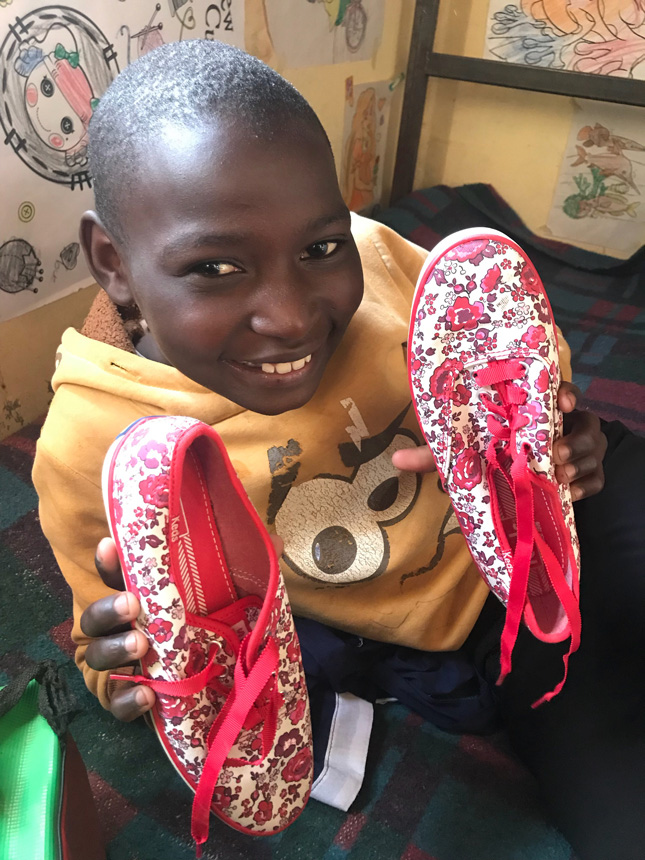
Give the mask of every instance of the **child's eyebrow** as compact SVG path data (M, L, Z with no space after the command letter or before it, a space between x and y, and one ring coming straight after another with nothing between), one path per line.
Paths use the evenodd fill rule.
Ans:
M305 228L305 232L314 232L341 221L347 223L350 221L350 214L348 209L344 206L335 212L328 215L324 215L309 221Z
M248 235L244 233L227 232L227 233L188 234L169 241L164 245L163 257L168 258L176 253L202 247L211 247L215 245L230 245L242 243L248 239ZM344 207L335 212L312 219L305 224L304 233L314 233L327 227L342 222L349 225L350 215L348 208Z
M245 235L240 233L216 233L198 235L190 234L176 238L167 242L164 247L163 256L170 257L175 253L202 247L211 246L221 244L239 244L245 240Z

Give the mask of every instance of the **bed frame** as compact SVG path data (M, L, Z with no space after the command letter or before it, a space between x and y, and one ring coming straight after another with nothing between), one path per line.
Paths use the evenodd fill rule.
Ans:
M537 67L449 54L438 53L433 49L440 0L416 0L416 5L405 85L404 96L390 201L394 203L412 190L418 153L428 78L443 78L554 94L645 107L645 81Z

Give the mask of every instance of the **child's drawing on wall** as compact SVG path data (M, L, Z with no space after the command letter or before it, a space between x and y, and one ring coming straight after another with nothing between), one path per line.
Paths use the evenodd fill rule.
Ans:
M171 15L177 19L180 25L178 40L182 40L185 31L190 32L196 28L196 21L192 4L192 0L169 0ZM186 8L180 11L185 6Z
M384 16L384 0L262 0L262 13L266 31L267 46L262 50L267 54L268 48L278 54L286 66L293 68L302 66L317 65L372 58L381 38Z
M51 181L81 188L90 180L87 171L87 129L94 109L101 95L118 72L117 58L112 46L93 22L79 11L51 5L26 14L11 25L0 49L0 79L2 83L0 120L9 144L25 164L37 174Z
M321 4L324 8L328 18L330 31L336 27L343 27L345 31L345 40L349 51L356 52L362 43L365 36L367 25L367 14L361 0L307 0L311 2Z
M14 238L0 245L0 290L9 293L17 293L27 290L37 294L38 288L33 286L35 281L43 282L43 271L40 260L31 244L21 238Z
M161 32L163 28L163 22L154 23L156 18L161 9L161 4L157 3L154 8L152 15L148 23L137 32L131 34L129 24L123 24L119 29L119 35L127 38L127 63L130 64L132 60L131 42L135 41L137 45L137 55L139 58L155 48L164 44L163 36Z
M87 131L94 107L98 101L95 97L90 83L81 65L76 45L70 39L72 51L58 41L53 52L46 54L39 47L31 46L19 55L15 65L17 73L26 78L24 93L26 112L34 131L45 145L64 154L66 165L86 164Z
M53 281L56 281L58 270L62 267L64 270L69 271L73 270L77 264L80 251L80 244L77 242L72 242L65 246L61 251L57 260L55 261L53 273Z
M584 110L585 123L576 116L567 145L548 225L558 238L582 241L619 253L631 253L641 245L645 236L645 215L641 206L641 194L645 184L645 136L641 129L638 109L611 106L591 107ZM604 121L598 122L598 116L602 110Z
M563 211L568 217L578 219L588 217L636 217L639 201L630 202L626 194L628 188L625 183L618 182L612 185L607 184L601 170L594 166L591 170L591 179L583 174L574 175L574 182L578 190L563 201Z
M641 193L634 179L634 168L631 160L626 156L624 151L645 151L645 146L634 140L612 134L605 126L597 123L593 126L583 126L576 137L584 145L576 145L576 156L572 164L574 168L583 165L589 172L576 174L573 178L578 191L564 200L563 207L565 214L572 218L595 217L636 217L639 201L630 201L628 195Z
M341 188L345 202L350 210L365 213L372 212L380 200L382 181L382 160L387 126L386 115L389 109L390 94L386 82L359 86L347 86L346 91L346 106L343 157L341 167Z
M508 62L519 63L590 73L645 79L645 3L640 0L524 0L511 4L503 0L490 0L485 49L486 56Z
M88 129L92 117L107 87L125 65L167 42L194 38L218 40L243 47L245 31L245 0L123 0L0 0L0 194L3 216L0 226L0 321L20 315L93 282L70 227L77 224L81 213L93 205L88 155ZM324 21L325 10L315 9Z
M357 212L367 210L374 201L374 193L378 172L378 158L376 148L376 94L373 87L368 87L361 92L357 100L351 123L351 130L346 144L342 182L343 197L349 209Z
M585 125L577 135L578 140L583 141L583 146L576 145L576 159L573 163L574 168L582 163L591 169L596 168L602 176L614 177L640 195L640 191L633 180L633 162L624 154L624 150L633 151L645 151L645 146L633 140L613 135L602 125L598 123L593 128Z

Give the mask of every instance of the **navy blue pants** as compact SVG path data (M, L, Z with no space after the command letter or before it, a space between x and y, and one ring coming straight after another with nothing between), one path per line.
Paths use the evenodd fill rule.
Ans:
M581 594L582 636L580 649L571 657L569 677L561 693L547 704L532 710L529 704L561 678L563 648L538 642L525 628L521 632L514 657L514 670L501 688L501 710L515 750L537 778L545 801L553 818L582 860L643 860L645 853L645 580L645 439L634 435L618 422L602 425L609 444L604 463L606 484L602 492L575 505L576 521L581 547Z
M504 622L503 606L491 595L471 635L460 651L436 654L384 644L337 631L308 620L296 619L312 706L316 768L321 769L334 694L348 692L371 702L384 697L395 698L446 731L488 732L504 724L517 754L535 775L553 820L570 842L581 860L643 860L645 856L645 561L645 439L634 435L618 422L602 424L609 443L605 459L605 488L596 496L576 503L576 520L581 548L581 585L582 645L570 660L568 680L557 698L535 709L530 706L561 679L566 645L543 644L522 627L513 656L513 670L500 689L494 685L499 673L499 641Z

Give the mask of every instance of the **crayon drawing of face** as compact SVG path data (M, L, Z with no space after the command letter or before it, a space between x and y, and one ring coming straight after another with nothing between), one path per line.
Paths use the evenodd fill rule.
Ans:
M88 169L88 127L98 101L119 71L117 52L94 22L78 10L68 7L44 6L16 18L0 47L0 136L28 168L44 179L80 190L92 184Z
M84 72L78 63L78 54L67 55L62 45L58 45L55 53L43 58L28 75L25 87L25 103L29 119L38 136L50 148L64 152L76 152L87 143L87 128L92 114L93 92Z

